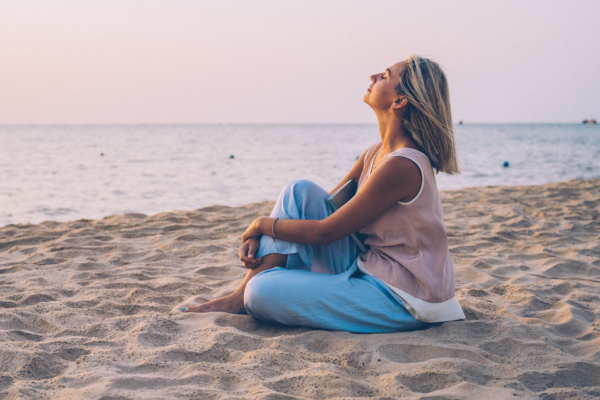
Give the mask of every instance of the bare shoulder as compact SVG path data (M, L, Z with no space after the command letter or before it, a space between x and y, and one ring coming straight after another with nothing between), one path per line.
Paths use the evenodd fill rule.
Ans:
M378 167L373 174L374 181L383 186L395 192L398 197L399 201L410 201L418 194L422 183L422 179L420 167L413 161L407 157L399 156L395 156L389 158Z
M394 176L404 181L408 180L415 179L420 183L421 179L421 174L420 167L412 159L402 156L393 156L386 160L378 169L390 176Z

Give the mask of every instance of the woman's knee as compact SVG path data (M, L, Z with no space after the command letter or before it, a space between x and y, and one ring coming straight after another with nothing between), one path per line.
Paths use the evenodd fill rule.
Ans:
M327 198L329 194L325 190L315 183L308 180L302 179L293 181L287 184L283 192L288 199L292 198L297 207L302 210L306 210L308 205L312 202L319 202L319 204Z
M293 194L295 198L301 195L305 195L315 193L322 194L327 192L325 190L315 183L309 180L304 179L300 179L289 182L284 188L284 191Z
M273 288L273 283L271 277L267 274L262 274L254 276L247 284L244 291L244 306L247 312L254 317L264 319L268 313L269 306L273 306L273 305L269 298Z

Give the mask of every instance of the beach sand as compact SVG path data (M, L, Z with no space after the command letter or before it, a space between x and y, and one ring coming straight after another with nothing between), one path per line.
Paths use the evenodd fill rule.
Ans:
M131 214L63 223L47 222L36 225L10 225L0 229L0 398L113 399L140 398L216 399L383 398L476 399L583 399L600 397L600 181L575 181L537 186L472 188L442 193L451 254L455 264L457 295L467 316L466 320L433 325L425 331L366 335L283 326L259 322L249 316L220 313L184 314L177 310L183 305L213 299L232 293L247 272L236 257L241 234L252 219L269 213L273 203L268 202L239 207L214 206L193 211L166 212L152 216Z

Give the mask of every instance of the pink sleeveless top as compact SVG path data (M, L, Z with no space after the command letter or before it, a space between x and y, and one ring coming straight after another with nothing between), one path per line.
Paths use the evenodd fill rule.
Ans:
M358 258L358 267L365 274L376 276L389 286L402 300L408 311L418 320L426 322L440 322L465 318L463 311L455 296L454 271L449 251L441 202L436 183L434 171L427 156L419 151L407 147L389 154L381 163L392 157L406 157L415 163L420 170L422 179L421 187L415 198L406 203L399 202L394 205L378 219L359 231L367 236L365 242L371 249ZM375 156L371 157L375 149L381 149L381 143L372 146L367 152L363 169L358 185L358 191L370 176Z

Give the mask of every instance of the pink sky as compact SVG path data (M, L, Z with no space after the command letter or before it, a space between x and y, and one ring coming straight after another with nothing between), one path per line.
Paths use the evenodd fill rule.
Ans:
M3 0L0 4L0 124L261 123L374 123L374 115L361 101L372 74L415 52L440 61L449 76L454 118L472 122L578 122L584 118L600 118L600 2L595 0L463 1L261 1L233 0L205 1L101 0L39 1Z

